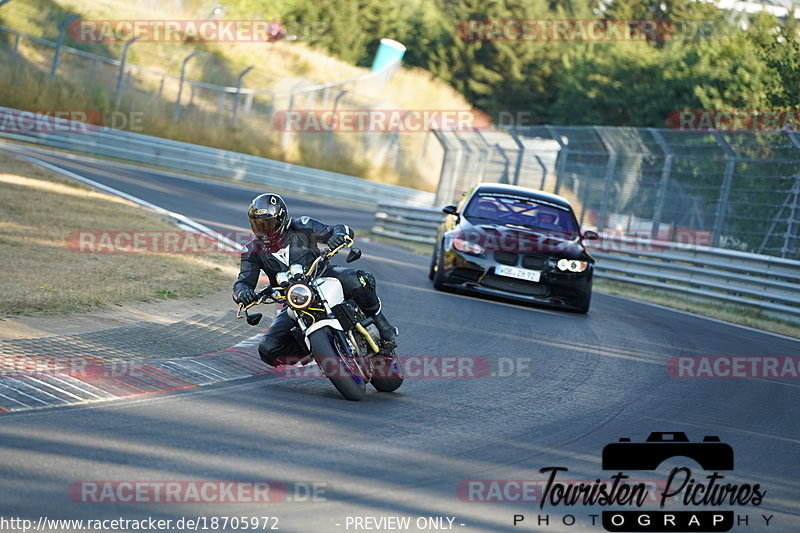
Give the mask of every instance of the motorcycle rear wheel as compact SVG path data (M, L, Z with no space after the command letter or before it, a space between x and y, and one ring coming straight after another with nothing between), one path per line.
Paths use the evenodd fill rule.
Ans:
M402 366L393 350L390 354L378 354L372 357L372 378L370 382L377 391L381 392L393 392L401 386L404 380L404 374Z

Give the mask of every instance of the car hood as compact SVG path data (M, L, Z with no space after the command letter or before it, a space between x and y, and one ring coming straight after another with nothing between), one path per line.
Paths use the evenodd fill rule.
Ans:
M554 233L542 232L505 226L486 224L474 225L463 219L460 224L452 231L450 237L457 238L482 246L488 252L537 253L557 256L572 259L584 259L587 255L579 236L571 237Z

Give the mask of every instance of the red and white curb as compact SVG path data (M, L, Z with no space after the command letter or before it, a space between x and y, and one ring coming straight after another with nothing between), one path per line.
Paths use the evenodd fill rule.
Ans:
M257 353L258 335L227 349L202 355L162 360L110 361L84 366L77 370L58 368L37 372L0 374L0 413L55 407L142 396L195 388L221 382L242 379L276 372L276 370L262 362Z

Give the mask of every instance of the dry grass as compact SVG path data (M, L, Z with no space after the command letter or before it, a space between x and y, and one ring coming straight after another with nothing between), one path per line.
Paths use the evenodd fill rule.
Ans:
M324 83L347 79L368 73L369 69L355 66L311 48L301 41L272 43L222 42L207 42L195 45L170 42L154 42L138 43L130 48L128 59L131 63L178 74L183 58L196 47L205 53L188 64L187 77L216 84L234 85L237 74L252 64L257 67L247 75L245 87L285 90L301 79ZM154 2L150 0L35 0L28 2L10 2L0 14L7 25L24 32L56 40L58 22L71 13L79 13L86 20L161 19L204 19L209 15L208 2L176 12L174 2ZM448 85L434 79L430 73L421 69L404 69L399 72L389 84L372 88L372 97L393 102L401 107L437 109L470 109L466 100ZM120 58L123 43L77 43L68 38L68 45L115 58ZM275 12L275 6L264 3L263 13L250 15L246 18L261 17L269 19L281 13Z
M0 255L0 314L5 315L78 311L134 301L201 296L229 287L235 277L237 258L227 254L194 254L76 253L67 248L67 237L71 232L85 230L169 231L176 229L160 217L127 201L97 192L36 166L4 154L0 154Z
M239 152L430 191L434 189L442 158L431 157L432 149L422 161L424 134L406 133L400 136L401 155L393 159L384 148L388 134L341 133L334 136L331 147L322 133L290 134L284 143L269 118L271 112L289 107L289 94L255 96L251 115L242 114L236 128L229 124L233 97L221 101L219 92L202 89L183 95L184 111L179 121L172 117L179 84L173 79L162 80L161 75L140 73L133 77L132 86L124 91L119 111L141 113L144 121L136 132ZM234 85L237 74L250 65L257 67L246 76L244 87L285 91L305 84L343 80L369 73L369 69L354 66L311 48L301 42L271 43L199 43L143 42L130 47L127 61L159 71L179 74L182 58L195 49L203 53L188 63L187 77L221 85ZM11 39L0 35L5 41L0 58L0 100L5 106L31 110L99 110L107 124L111 124L112 98L118 67L99 63L92 67L91 62L68 53L62 54L57 84L48 81L53 49L21 40L18 61L11 61ZM173 12L174 3L145 0L33 0L6 4L0 12L0 22L30 34L55 40L58 24L71 13L78 13L85 19L194 19L207 17L206 3L187 2L185 12ZM348 87L339 109L470 109L469 103L453 89L422 69L401 69L387 83L374 79ZM120 58L123 43L74 43L68 36L66 44L107 57ZM326 96L296 96L294 109L329 108L338 91L332 91ZM261 16L271 18L278 6L265 4Z

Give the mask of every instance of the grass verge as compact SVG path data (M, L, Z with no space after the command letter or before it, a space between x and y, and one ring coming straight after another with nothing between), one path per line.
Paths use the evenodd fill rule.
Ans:
M757 310L744 307L706 303L699 304L689 299L684 298L654 290L642 289L632 285L608 280L596 279L594 283L594 290L603 293L656 304L693 313L704 316L779 334L800 338L800 328L799 324L769 316Z
M175 231L175 227L159 216L127 201L94 190L36 166L5 154L0 154L0 239L0 315L9 315L82 311L127 302L202 296L230 286L237 272L238 257L231 254L82 253L71 251L67 244L69 233L76 231Z

